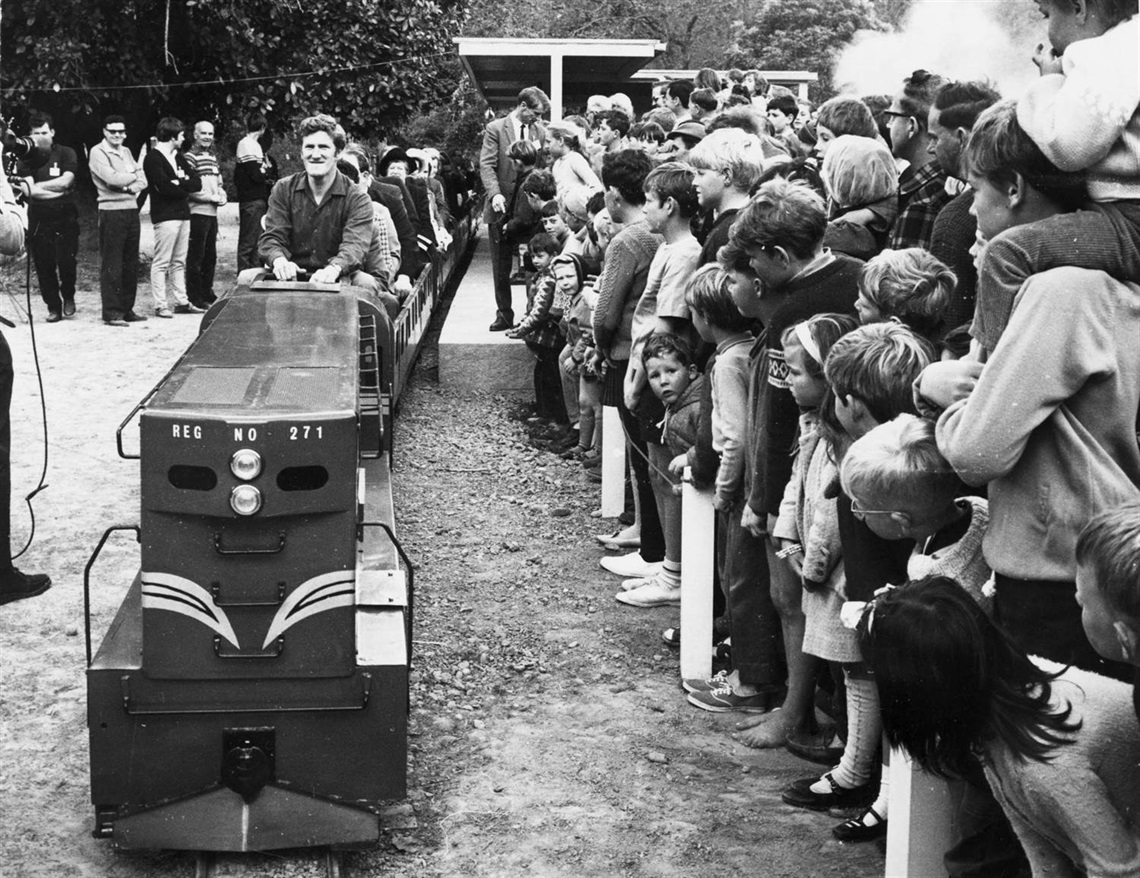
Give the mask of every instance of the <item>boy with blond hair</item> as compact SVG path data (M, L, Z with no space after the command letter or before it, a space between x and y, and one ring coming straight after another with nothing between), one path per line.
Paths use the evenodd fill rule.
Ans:
M706 222L712 220L700 255L700 265L715 263L718 250L728 241L731 225L738 212L749 203L751 190L761 175L761 166L764 159L763 147L759 138L737 128L725 128L710 133L690 151L687 161L693 170L693 186L696 191L699 205L706 213Z

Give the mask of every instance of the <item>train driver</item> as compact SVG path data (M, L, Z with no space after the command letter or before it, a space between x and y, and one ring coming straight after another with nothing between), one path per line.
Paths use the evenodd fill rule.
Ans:
M269 197L264 231L259 242L259 254L264 264L271 267L275 279L287 281L296 279L301 271L309 272L312 283L334 283L362 267L371 240L373 211L369 197L337 170L337 160L346 144L345 132L331 116L320 114L303 119L298 128L304 171L284 178L275 184Z

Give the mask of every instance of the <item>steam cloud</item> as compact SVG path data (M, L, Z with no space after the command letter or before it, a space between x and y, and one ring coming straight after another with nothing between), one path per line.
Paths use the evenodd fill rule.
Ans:
M916 69L926 69L956 80L990 80L1005 97L1017 97L1039 74L1031 59L1036 44L1045 40L1045 22L1037 16L1034 4L1024 0L918 0L907 13L900 32L861 31L837 61L834 80L840 92L856 94L894 94L901 86L903 79Z

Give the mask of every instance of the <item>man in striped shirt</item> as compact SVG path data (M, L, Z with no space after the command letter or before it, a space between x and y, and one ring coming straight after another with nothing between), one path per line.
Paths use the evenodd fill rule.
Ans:
M215 135L214 126L209 121L199 121L193 129L193 145L185 154L186 160L197 172L202 182L201 191L189 195L191 220L186 272L187 296L191 304L205 309L216 300L213 285L216 262L216 241L218 232L217 209L227 201L216 155L213 150Z

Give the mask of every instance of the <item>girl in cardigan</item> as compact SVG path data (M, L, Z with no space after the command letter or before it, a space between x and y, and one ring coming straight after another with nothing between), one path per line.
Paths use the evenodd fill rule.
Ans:
M802 652L813 660L791 671L783 710L801 717L811 710L816 672L822 659L841 662L859 659L852 635L837 624L839 609L844 600L844 578L834 498L825 499L824 492L837 478L834 450L819 430L819 409L828 389L822 366L833 343L858 325L850 315L820 314L787 329L782 335L790 389L800 409L798 451L789 482L785 489L773 535L779 554L804 584L802 607L806 617Z

